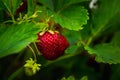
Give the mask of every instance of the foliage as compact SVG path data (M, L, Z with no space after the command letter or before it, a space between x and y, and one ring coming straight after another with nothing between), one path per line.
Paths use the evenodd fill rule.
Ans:
M92 9L88 7L92 0L36 0L0 0L0 57L0 74L1 80L34 80L38 80L38 78L42 80L59 80L57 79L66 80L119 80L120 78L119 68L120 58L120 4L119 6L120 0L112 0L114 1L106 0L97 0L96 5L98 6ZM37 41L37 36L38 32L43 32L48 30L53 30L58 31L66 37L70 43L70 47L65 51L65 55L53 61L46 60L42 57L35 44ZM31 69L35 75L31 74L32 78L25 75L24 74L21 67L25 64L25 60L27 62L25 66L27 71L31 73ZM32 60L28 60L30 57L34 57L35 61L37 60L37 63ZM40 65L36 64L38 63L42 64L40 72L38 71ZM10 64L10 67L7 67L6 64ZM22 79L18 77L24 78Z
M58 13L60 14L56 14L55 17L55 21L61 25L62 26L70 30L79 30L84 28L81 26L87 23L88 15L87 10L82 7L78 6L71 6L65 9L60 12Z
M0 31L1 33L2 31L0 38L1 43L0 46L1 46L0 51L0 57L4 57L8 55L13 54L18 52L24 48L29 44L32 42L34 42L37 38L37 36L36 35L39 30L39 28L35 27L35 24L31 23L27 24L29 23L23 23L18 25L16 26L17 25L6 26L2 26L5 28L1 28ZM30 26L32 27L29 27ZM3 31L5 32L2 32Z
M76 79L72 76L70 76L66 79L64 76L61 80L74 80ZM84 76L79 80L88 80L87 77L88 76Z

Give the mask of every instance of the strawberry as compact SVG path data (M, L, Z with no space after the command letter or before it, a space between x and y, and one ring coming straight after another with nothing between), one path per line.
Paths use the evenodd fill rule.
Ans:
M51 32L53 33L46 31L42 36L41 33L38 33L38 38L39 42L37 42L37 46L39 51L40 51L44 58L49 59L47 60L52 60L56 59L64 54L65 49L69 47L69 44L65 37L57 32Z

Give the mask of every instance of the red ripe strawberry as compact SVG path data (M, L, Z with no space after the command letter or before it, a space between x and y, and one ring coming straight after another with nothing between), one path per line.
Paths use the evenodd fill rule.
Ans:
M38 35L38 40L41 41L37 43L38 48L41 53L44 57L45 58L49 60L53 60L59 57L64 54L65 49L69 47L69 44L65 37L57 32L55 32L51 33L47 31L48 32L46 32L42 35L41 36L39 32Z

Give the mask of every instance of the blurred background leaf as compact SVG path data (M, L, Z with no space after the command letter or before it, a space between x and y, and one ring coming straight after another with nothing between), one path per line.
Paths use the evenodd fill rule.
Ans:
M36 4L34 0L27 0L28 6L28 11L27 12L28 16L30 16L34 13L35 9L35 4Z
M22 1L23 0L8 0L10 1L6 0L2 0L2 2L6 8L9 12L11 14L16 14L16 10L20 5Z
M75 80L74 76L70 76L66 79L64 76L61 80Z
M119 13L117 12L120 12L120 8L118 7L120 7L119 2L120 4L120 0L116 0L113 2L111 1L108 3L109 0L103 0L99 1L99 4L97 9L93 11L92 16L92 20L91 21L92 25L92 29L91 27L92 31L94 37L98 37L98 35L103 34L100 32L102 32L109 27L111 27L106 25L108 24L113 24L110 22L114 17L118 18L115 16Z
M53 1L51 0L38 0L38 2L42 3L44 6L52 10L54 10L54 8Z
M88 77L87 76L83 76L80 80L88 80Z
M22 0L11 0L12 9L11 7L11 9L13 14L16 14L16 11L18 7L19 7L22 2Z
M55 8L54 6L54 10L56 11L59 11L64 9L74 4L76 4L87 1L89 0L53 0Z
M7 0L2 0L2 2L6 8L9 12L9 13L13 12L11 10L11 7L10 0L9 1Z
M114 35L111 41L111 43L112 45L120 47L120 31L115 33L114 34Z

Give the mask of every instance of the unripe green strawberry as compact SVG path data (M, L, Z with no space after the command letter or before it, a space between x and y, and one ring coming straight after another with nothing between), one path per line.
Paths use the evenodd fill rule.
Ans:
M42 35L41 36L39 32L38 34L38 38L39 42L38 41L37 46L39 50L44 57L45 58L49 60L53 60L59 57L64 54L65 49L69 47L69 44L65 37L57 32L47 32L49 31L46 32Z

